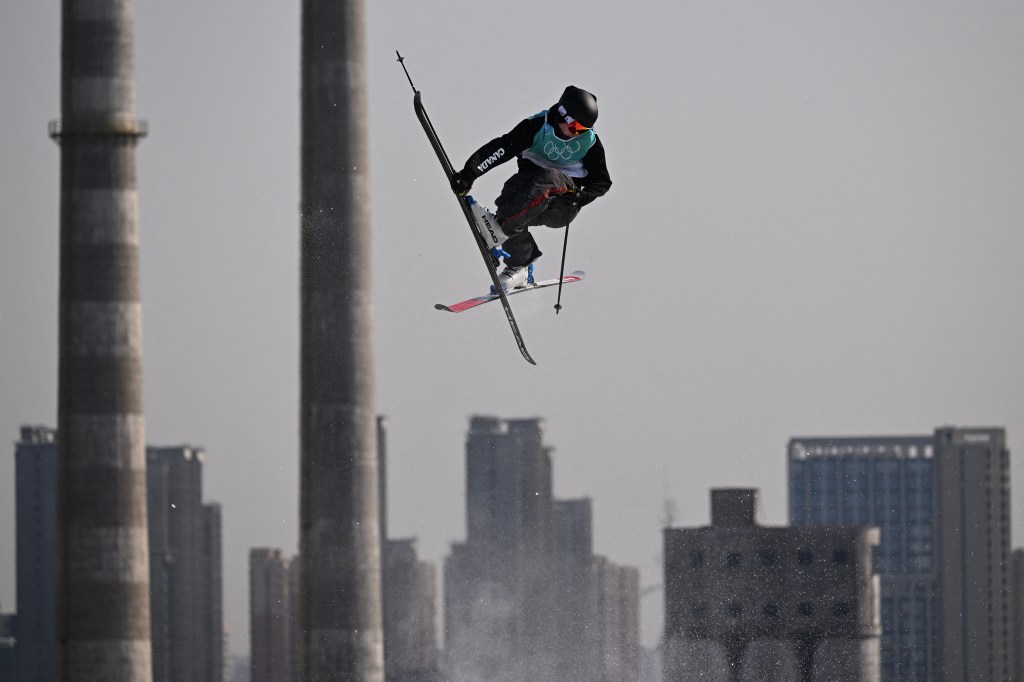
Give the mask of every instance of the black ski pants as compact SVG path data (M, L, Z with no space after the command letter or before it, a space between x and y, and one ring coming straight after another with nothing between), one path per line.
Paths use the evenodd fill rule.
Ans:
M502 247L511 256L505 259L505 266L518 267L535 262L542 254L528 228L532 226L565 227L574 219L578 209L570 208L569 202L559 201L559 197L576 189L572 178L557 170L534 167L522 167L506 181L496 202L496 216L502 229L509 237Z

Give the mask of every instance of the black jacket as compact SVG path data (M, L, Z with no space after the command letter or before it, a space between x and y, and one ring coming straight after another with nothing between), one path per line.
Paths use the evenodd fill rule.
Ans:
M488 142L469 157L463 170L475 179L513 157L517 158L520 170L537 170L539 166L522 157L522 152L530 148L537 133L544 124L544 118L526 118L504 135ZM612 184L606 165L605 152L600 138L596 136L595 143L583 158L582 163L587 172L586 177L572 179L579 189L580 205L586 205L607 192ZM558 123L548 111L548 120L557 129Z

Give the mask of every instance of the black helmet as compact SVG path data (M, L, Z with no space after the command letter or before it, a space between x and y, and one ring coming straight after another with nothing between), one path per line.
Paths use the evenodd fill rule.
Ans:
M592 94L575 86L571 85L565 89L556 106L556 110L562 117L569 116L587 128L593 127L598 117L598 110L596 97Z

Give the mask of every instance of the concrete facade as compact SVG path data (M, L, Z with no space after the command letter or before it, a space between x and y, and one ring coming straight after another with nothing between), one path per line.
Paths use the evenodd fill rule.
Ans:
M1010 615L1010 500L1009 457L1004 430L1000 428L948 428L935 430L935 448L940 604L942 678L944 682L1005 682L1012 679L1013 636Z
M23 426L15 453L17 600L19 612L17 646L18 663L17 682L52 682L55 674L55 634L57 562L57 433L51 428Z
M131 0L64 1L62 7L61 119L51 124L51 136L60 143L61 159L58 444L58 504L57 677L61 681L111 679L149 682L152 676L142 373L141 303L139 285L139 232L135 150L146 127L135 118L134 61Z
M362 0L303 0L301 24L301 187L300 191L301 275L300 549L299 614L303 639L299 652L303 680L314 682L333 680L384 682L380 545L372 308L371 233L367 120L365 19Z
M900 436L892 437L824 437L791 439L788 447L789 517L791 525L870 524L880 528L880 542L876 555L881 584L881 673L883 682L935 682L940 678L939 664L938 569L935 522L934 443L933 436Z
M815 680L876 682L879 678L879 646L878 579L873 570L873 549L878 543L878 529L857 526L799 527L770 528L758 526L756 490L712 490L712 525L687 529L665 528L665 594L664 675L666 680Z

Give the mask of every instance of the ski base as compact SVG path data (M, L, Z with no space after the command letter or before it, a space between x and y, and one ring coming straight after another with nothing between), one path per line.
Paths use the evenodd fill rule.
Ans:
M505 292L506 297L560 284L567 284L581 281L587 275L582 271L574 271L560 280L556 278L541 281ZM453 313L459 313L499 299L500 295L496 293L479 296L463 301L449 305L435 304L435 309Z

